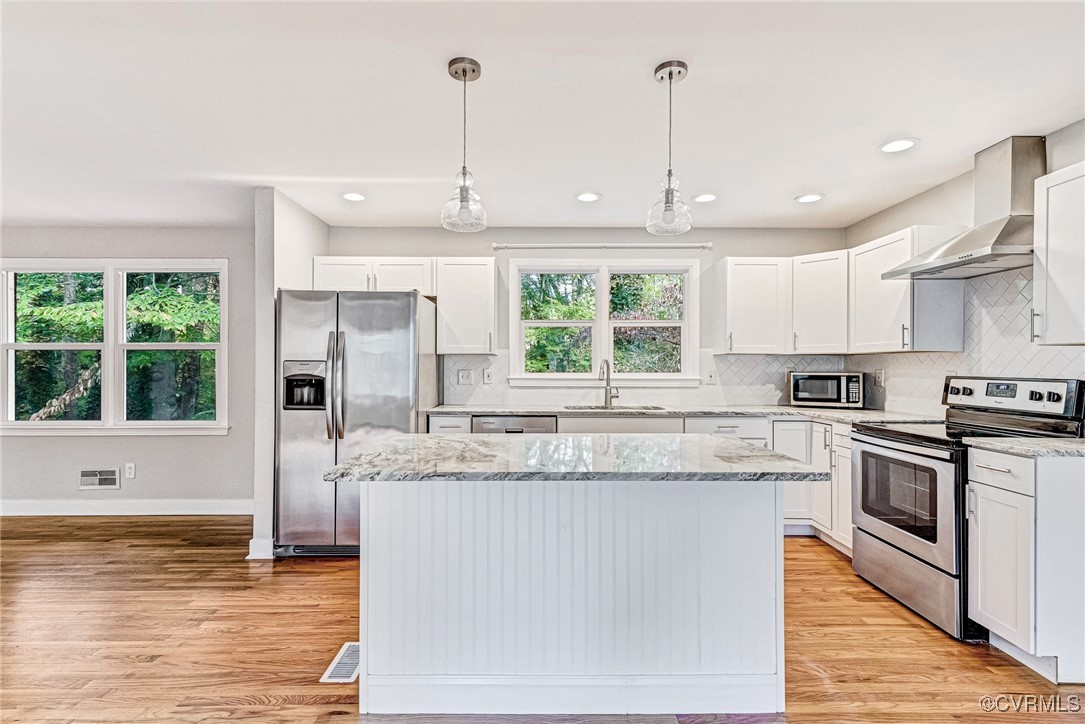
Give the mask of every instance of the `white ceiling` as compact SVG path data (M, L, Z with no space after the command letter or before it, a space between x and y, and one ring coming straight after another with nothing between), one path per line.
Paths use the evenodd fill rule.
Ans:
M842 227L970 169L974 152L1011 134L1045 134L1085 116L1085 17L1082 3L598 3L339 3L3 4L3 217L6 224L249 224L252 219L252 186L274 185L331 224L353 226L434 226L460 164L460 86L445 74L448 58L470 54L483 64L482 78L469 87L469 164L493 226L641 226L665 169L666 91L650 75L656 62L677 57L690 63L690 78L675 86L675 168L685 193L716 192L719 202L693 205L695 226ZM912 152L890 156L876 151L880 141L914 135L923 142ZM589 206L573 199L586 189L603 193L603 201ZM820 203L799 205L792 197L810 191L827 194ZM369 196L363 204L339 199L347 189Z

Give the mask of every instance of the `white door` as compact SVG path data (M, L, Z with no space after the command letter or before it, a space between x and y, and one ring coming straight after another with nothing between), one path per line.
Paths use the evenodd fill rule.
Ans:
M842 354L847 352L848 314L848 250L841 250L802 256L793 258L792 303L793 331L792 338L792 348L794 352L804 354Z
M313 289L318 290L355 291L368 291L371 272L370 259L363 257L319 256L313 258Z
M849 250L849 305L850 313L849 336L850 351L858 353L902 351L908 349L911 319L912 282L905 279L882 280L881 274L912 258L911 230L907 229Z
M791 258L750 257L746 258L730 258L726 260L725 339L723 352L754 354L785 354L791 351Z
M372 259L372 273L373 289L380 291L407 291L416 290L425 295L434 295L433 259L428 257L380 257Z
M1034 652L1034 635L1033 612L1035 583L1033 563L1035 535L1035 498L970 481L968 485L968 614L972 619L1028 652Z
M450 257L436 259L437 328L437 354L493 354L495 350L495 287L494 258Z
M834 445L833 450L832 492L833 504L833 536L842 543L850 548L852 544L852 464L850 449Z
M1085 161L1036 180L1035 212L1034 297L1034 338L1040 345L1068 345L1085 344L1085 236Z
M833 524L833 513L832 480L810 482L811 516L813 522L827 533L831 533ZM831 468L832 436L832 428L831 424L812 423L811 450L810 464L819 470L829 472Z
M772 423L773 450L806 463L810 463L811 424L810 421L773 421ZM810 483L806 481L786 481L783 487L784 517L790 522L809 522L810 514Z

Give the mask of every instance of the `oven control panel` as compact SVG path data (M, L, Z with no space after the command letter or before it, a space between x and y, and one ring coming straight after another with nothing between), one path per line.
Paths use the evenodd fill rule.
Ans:
M942 404L958 407L968 407L1009 410L1045 414L1062 414L1068 409L1069 398L1077 391L1068 380L1044 380L1030 379L1018 380L1006 378L949 377L946 381Z

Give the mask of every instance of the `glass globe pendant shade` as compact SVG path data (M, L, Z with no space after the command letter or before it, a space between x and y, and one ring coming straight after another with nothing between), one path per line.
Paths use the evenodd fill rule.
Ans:
M442 208L441 222L444 229L457 232L477 232L487 229L487 217L485 209L480 202L480 198L472 189L474 182L472 174L463 168L456 178L457 186L457 191Z
M690 209L682 200L677 188L679 180L668 171L661 184L662 190L657 201L650 209L648 213L646 227L648 232L657 235L680 235L692 229L692 219Z

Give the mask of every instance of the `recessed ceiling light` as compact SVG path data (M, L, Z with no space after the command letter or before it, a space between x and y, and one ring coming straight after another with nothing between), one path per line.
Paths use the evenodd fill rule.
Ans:
M880 146L879 150L886 153L896 153L908 150L912 148L917 144L919 139L913 138L904 138L888 141Z
M577 196L577 200L582 202L589 203L598 201L602 198L601 194L593 192L585 192L581 193Z
M346 192L341 194L341 197L346 200L351 201L358 202L367 200L363 194L355 192Z
M824 198L824 194L816 193L808 193L795 197L794 200L800 203L810 203L819 201Z
M704 194L699 194L692 197L692 200L699 203L704 203L711 202L717 200L717 196L715 194L707 193L702 193Z

